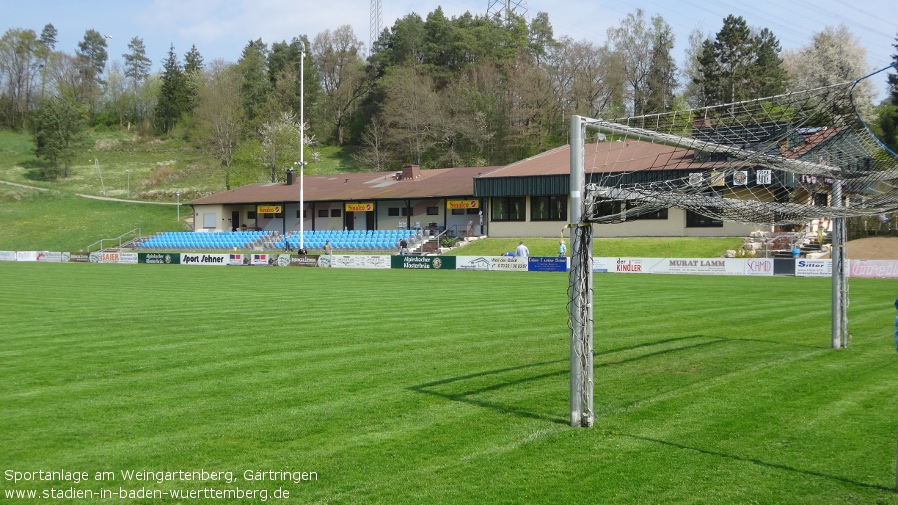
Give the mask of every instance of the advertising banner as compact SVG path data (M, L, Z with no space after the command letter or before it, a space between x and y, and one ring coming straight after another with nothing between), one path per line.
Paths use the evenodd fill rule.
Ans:
M138 263L143 264L180 264L180 254L162 253L138 253Z
M773 267L772 260L764 259L750 260L735 258L628 258L598 257L593 259L593 271L600 273L636 273L667 274L710 275L772 275Z
M369 212L374 210L374 203L368 202L362 202L360 203L347 203L345 206L345 210L348 212Z
M556 272L566 272L568 269L568 258L562 257L528 257L528 270L531 271Z
M201 265L224 266L229 264L229 254L196 254L180 253L180 264L185 265Z
M447 209L475 209L479 208L479 200L475 199L471 199L467 200L447 200Z
M614 258L613 264L609 264L606 272L621 273L650 273L645 268L642 258ZM595 261L594 263L594 272L595 270Z
M848 263L850 273L849 277L872 278L898 278L898 261L892 260L855 260L851 259Z
M16 252L14 251L0 251L0 261L16 261Z
M37 257L38 253L37 251L16 251L16 261L23 262L33 262L37 261Z
M744 275L749 276L772 276L774 273L774 261L770 258L749 258L744 260Z
M247 254L243 254L237 253L235 254L228 254L227 265L232 266L244 266L250 264L250 256Z
M717 259L664 259L660 260L655 264L649 267L650 273L665 274L713 275L744 275L744 260L740 259L727 259L719 258Z
M443 257L437 256L398 256L390 256L392 268L417 269L447 269L452 270L456 269L457 260L455 256L447 256Z
M116 252L108 252L98 251L91 254L91 261L97 263L119 263L120 253Z
M372 269L391 269L390 256L386 255L333 255L330 259L330 267L337 268Z
M36 261L41 262L53 262L55 263L62 262L62 252L43 251L38 253Z
M283 210L283 206L279 205L257 205L257 214L280 214Z
M318 267L319 257L318 255L296 255L282 254L278 256L277 265L280 266L309 267Z
M82 252L68 252L68 262L74 262L83 263L90 262L90 254Z
M794 260L796 265L795 272L795 276L810 276L823 277L832 276L832 260L828 259L818 259L814 260L806 259L799 259Z
M455 267L458 270L473 270L496 271L528 271L528 265L527 258L522 258L502 256L457 256ZM403 267L406 268L414 268L412 267Z
M119 254L119 258L118 263L123 264L138 264L138 253L132 252L123 252Z
M250 264L253 266L265 266L274 265L276 261L276 255L268 254L251 254Z

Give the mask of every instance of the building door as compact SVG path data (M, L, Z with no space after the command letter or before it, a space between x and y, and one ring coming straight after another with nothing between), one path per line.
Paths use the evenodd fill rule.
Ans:
M375 220L375 216L376 212L372 211L370 211L365 213L366 215L366 229L369 230L374 230L376 229Z
M236 211L232 211L231 223L231 227L232 231L237 231L235 230L239 229L241 223L239 222L240 218L240 211L238 210L234 210Z
M344 219L344 226L346 230L354 230L354 223L355 217L353 211L346 211L344 214L345 218Z

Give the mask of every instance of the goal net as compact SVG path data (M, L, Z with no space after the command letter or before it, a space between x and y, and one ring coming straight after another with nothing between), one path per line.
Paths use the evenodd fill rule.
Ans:
M592 392L592 224L620 223L675 207L713 219L762 225L803 225L826 217L833 222L833 347L847 346L846 310L847 296L844 280L844 258L845 218L886 214L898 211L898 157L871 132L854 103L853 90L864 77L855 81L747 101L665 113L610 119L570 118L572 246L570 293L571 363L571 426L591 426L594 419Z

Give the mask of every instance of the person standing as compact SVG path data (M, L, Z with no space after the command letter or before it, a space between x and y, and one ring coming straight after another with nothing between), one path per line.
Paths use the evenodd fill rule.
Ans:
M328 256L332 254L332 247L329 241L330 240L326 240L324 247L324 249L325 255L329 255Z
M562 258L566 256L566 245L563 239L562 238L559 242L559 249L558 258Z
M523 241L521 241L516 249L515 254L516 257L520 257L527 258L530 254L529 249L524 245Z
M399 255L407 255L408 253L408 242L406 238L402 238L400 241L399 245L400 247L399 251Z

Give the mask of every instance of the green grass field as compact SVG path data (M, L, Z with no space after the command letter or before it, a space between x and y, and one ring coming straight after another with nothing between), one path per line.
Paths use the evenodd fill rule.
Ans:
M898 383L893 333L895 282L859 279L850 280L850 348L830 350L829 279L596 275L596 426L588 430L568 427L567 275L550 273L252 268L0 263L0 275L8 294L0 302L0 493L30 490L235 490L267 492L269 502L347 504L696 503L827 504L898 503L894 490ZM125 480L120 471L234 471L231 483ZM261 503L262 499L174 499L168 496L158 499L57 499L52 503ZM9 472L88 471L89 479L77 485L66 479L12 483ZM244 471L315 472L316 480L288 479L246 480ZM45 503L52 500L3 497L3 503ZM114 472L115 480L97 481L99 471ZM290 492L289 500L273 498L278 488Z

